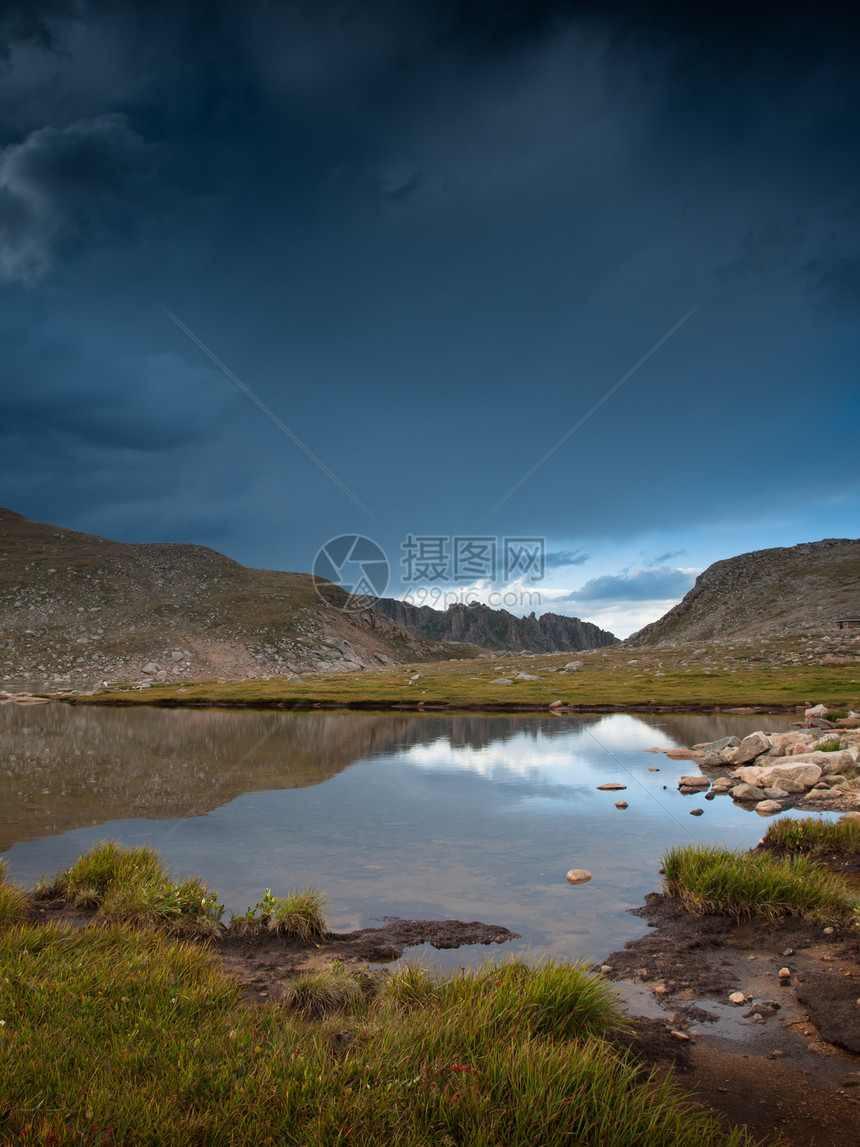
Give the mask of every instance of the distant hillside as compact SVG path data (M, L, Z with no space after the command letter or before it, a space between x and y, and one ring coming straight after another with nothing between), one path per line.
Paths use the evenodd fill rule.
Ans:
M618 640L614 635L593 624L574 618L548 613L536 618L534 613L520 619L504 610L495 610L483 604L453 604L443 611L427 606L416 606L392 598L382 598L376 604L376 609L408 631L433 640L464 642L494 650L522 650L532 652L577 651L611 645Z
M661 618L631 636L625 644L637 646L671 642L703 641L835 631L836 617L860 614L860 540L829 539L795 546L756 551L714 563L703 572L682 601Z
M347 595L333 584L321 599L310 575L250 569L207 547L181 544L127 544L31 521L9 510L0 509L0 684L31 681L58 685L67 682L240 678L363 667L471 655L479 651L459 646L448 648L405 631L373 610L345 614L339 607Z

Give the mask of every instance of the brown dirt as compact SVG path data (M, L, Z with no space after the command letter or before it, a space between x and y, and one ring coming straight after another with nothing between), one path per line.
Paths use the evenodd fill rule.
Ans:
M404 920L394 918L379 928L368 928L348 933L328 933L320 943L304 943L268 935L242 937L225 935L217 941L214 947L225 970L238 980L247 999L260 1001L279 998L283 993L286 980L300 972L313 971L336 960L361 966L391 962L401 957L409 946L428 944L438 949L452 949L471 944L501 944L518 936L504 927L477 922Z
M722 916L692 917L674 900L654 893L637 913L645 917L654 930L608 957L609 978L634 985L633 1012L639 988L641 1009L653 1014L638 1023L631 1047L660 1073L674 1072L680 1085L699 1103L716 1113L727 1126L745 1125L757 1135L779 1134L788 1145L838 1147L860 1140L860 954L860 938L848 931L824 932L821 927L791 920L771 926L758 921L742 925ZM748 1000L736 1008L727 998L733 991L742 991ZM781 980L777 973L788 966L792 976ZM759 1005L766 1014L758 1021L752 1016Z
M391 962L401 957L408 947L427 944L437 949L456 949L463 945L484 944L501 944L520 936L504 927L480 922L410 920L391 918L380 928L368 928L346 933L328 932L320 942L301 942L274 935L232 935L225 930L209 941L224 970L239 982L245 999L255 1002L279 999L283 994L286 981L299 973L316 970L335 960L363 967ZM36 918L40 923L56 922L75 927L84 927L92 923L95 913L70 908L61 901L48 901L37 907Z

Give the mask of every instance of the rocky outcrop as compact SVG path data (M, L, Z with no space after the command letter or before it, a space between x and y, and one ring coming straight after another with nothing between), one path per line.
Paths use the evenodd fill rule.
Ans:
M698 577L694 586L680 602L662 617L626 639L629 646L708 641L835 631L836 618L860 613L860 540L830 539L796 546L756 551L714 563Z
M505 610L495 610L481 603L453 604L443 611L427 606L417 606L396 599L384 598L376 602L376 609L408 631L433 640L463 642L494 650L541 652L577 651L611 645L617 642L615 636L593 624L579 619L548 613L538 617L533 613L519 619Z
M846 811L860 809L860 781L857 774L860 757L860 733L846 727L837 734L810 728L789 733L773 734L757 731L744 738L729 737L683 749L662 750L668 757L676 758L681 753L698 760L702 770L715 770L715 775L681 776L678 782L680 793L688 795L711 787L706 799L727 794L736 802L754 807L762 816L773 815L793 806L815 809L824 808ZM816 711L824 706L806 709L804 726L821 719Z
M346 593L326 582L319 593L310 574L249 569L210 548L181 544L127 544L32 521L0 508L0 682L17 689L80 688L105 680L113 682L253 678L313 671L360 669L398 663L475 655L479 650L441 645L405 630L373 610L345 611Z

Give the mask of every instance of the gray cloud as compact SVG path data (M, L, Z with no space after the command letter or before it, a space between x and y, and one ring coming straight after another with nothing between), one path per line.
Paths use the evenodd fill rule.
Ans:
M656 569L640 570L628 575L608 575L592 579L570 595L570 600L583 601L624 601L666 600L681 598L694 585L695 575L679 569L663 566Z
M573 551L550 551L545 556L545 565L547 569L558 569L585 564L589 559L591 554L581 548Z
M651 567L661 565L675 558L686 555L688 551L685 547L677 550L665 552L650 560L647 564Z
M0 155L0 276L9 281L34 282L48 270L59 246L69 239L102 231L119 210L127 212L135 200L134 186L152 170L156 149L131 130L123 114L107 114L61 127L47 126L34 131L20 143L8 145Z

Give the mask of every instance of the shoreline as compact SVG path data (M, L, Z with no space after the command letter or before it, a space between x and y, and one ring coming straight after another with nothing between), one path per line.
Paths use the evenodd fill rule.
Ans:
M860 1008L854 998L860 991L860 936L847 929L830 929L789 918L770 925L759 919L740 923L722 915L692 917L664 893L651 893L641 908L629 910L649 922L650 932L608 956L601 970L614 984L633 986L628 1008L639 1025L638 1051L660 1075L670 1074L694 1099L722 1118L726 1127L745 1125L758 1136L777 1130L792 1146L837 1147L850 1141L860 1121ZM731 992L741 992L746 1000L739 1006L728 1001ZM790 977L777 975L787 965Z
M765 702L741 706L731 702L670 704L612 703L555 704L544 702L484 702L480 703L399 701L379 699L345 699L339 700L303 698L293 700L261 699L244 700L227 698L202 699L175 697L137 698L90 695L67 696L52 694L33 695L72 705L88 705L110 707L128 707L143 706L163 708L207 709L211 708L306 711L310 710L383 712L502 713L544 713L549 710L560 715L568 713L587 714L628 713L711 713L728 715L787 714L802 711L805 706L804 701L781 704Z

